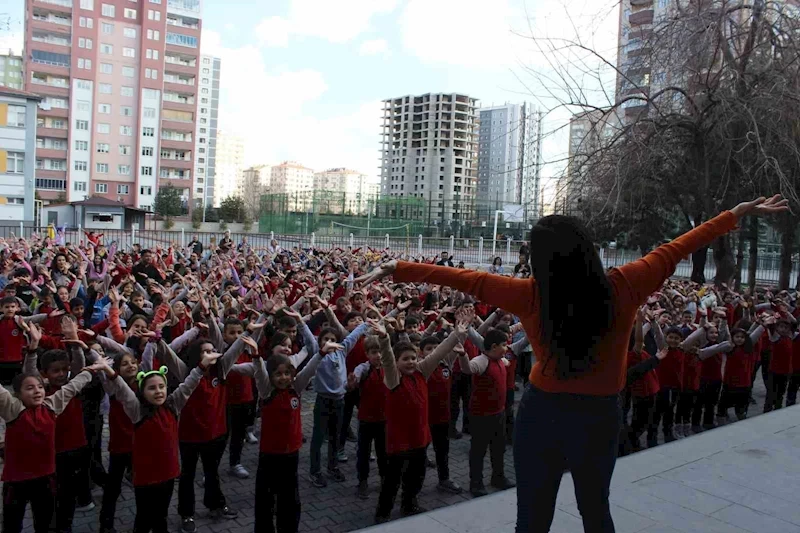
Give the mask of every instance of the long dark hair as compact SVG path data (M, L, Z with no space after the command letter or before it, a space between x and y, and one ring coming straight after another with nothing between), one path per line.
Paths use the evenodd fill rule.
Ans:
M549 354L545 358L545 373L550 365L554 364L556 377L562 381L588 372L598 362L597 344L610 329L613 321L614 311L612 288L588 231L577 219L565 216L553 215L542 218L531 231L530 248L533 252L530 261L532 274L535 280L540 304L540 341L549 348Z

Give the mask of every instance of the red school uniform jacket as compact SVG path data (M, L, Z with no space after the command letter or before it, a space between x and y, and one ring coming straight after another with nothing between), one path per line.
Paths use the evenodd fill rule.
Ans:
M234 372L230 372L226 379L225 386L227 389L227 405L234 405L250 404L254 402L255 398L253 390L253 378ZM249 363L253 360L249 353L242 352L237 361L237 364L244 364Z
M109 403L110 407L108 416L109 426L109 437L108 448L109 454L130 454L133 450L134 433L135 429L133 423L124 410L122 403L117 400L115 396L109 396Z
M358 420L365 422L385 422L386 418L386 404L387 388L384 383L384 371L382 367L370 367L367 376L361 381L360 388L360 400L358 412Z
M701 369L700 378L702 382L722 382L722 370L723 354L717 354L706 359L701 362Z
M775 374L782 375L788 375L792 374L793 349L793 342L791 338L787 337L782 337L777 341L772 343L772 355L770 360L769 371Z
M63 412L57 417L55 429L55 449L56 453L71 451L84 447L87 443L85 434L82 403L79 397L73 397L69 402ZM51 387L47 388L47 395L49 396L57 392L61 387Z
M682 390L689 391L699 392L702 367L701 361L693 354L684 354L684 365L682 383Z
M431 441L431 437L428 416L428 387L425 379L419 371L413 374L401 376L399 385L393 389L388 391L386 399L386 448L387 454L395 454L414 449L425 448Z
M3 318L0 318L0 363L19 363L23 361L23 347L28 343L22 332L17 325L13 318Z
M180 473L178 438L178 418L174 411L165 405L156 408L153 414L145 418L136 425L134 429L132 459L133 483L135 487L158 484L178 477Z
M445 364L440 363L436 369L430 376L427 381L429 400L429 425L435 425L449 423L451 416L450 403L451 397L452 371L450 367Z
M361 337L350 352L348 353L345 361L348 375L352 373L357 366L368 361L365 348L364 350L364 337ZM309 354L309 357L313 356L315 354Z
M299 394L292 388L281 390L274 390L270 397L262 402L261 412L263 424L262 425L260 443L260 453L269 454L289 454L297 452L302 446L301 404Z
M630 386L631 395L635 398L645 398L654 396L660 391L660 385L658 376L655 370L650 370L641 378L633 382ZM638 364L650 359L650 355L644 350L637 354L634 350L628 351L627 362L627 369L629 370Z
M226 411L227 397L227 389L222 379L213 376L207 372L200 381L199 385L190 397L181 413L179 427L179 434L180 442L195 443L209 442L226 434L227 430L227 415Z
M683 351L677 348L669 348L667 356L660 362L656 370L660 386L662 388L681 389L683 382L683 375L685 355Z
M55 449L56 417L54 412L44 405L28 409L27 407L16 419L7 424L5 438L5 464L2 475L2 482L17 482L29 480L51 475L55 473Z
M507 368L501 359L494 360L489 357L489 363L485 372L479 375L473 373L471 394L469 410L471 415L480 416L488 416L497 414L505 411L506 401L506 394Z
M739 346L729 353L726 358L723 382L728 388L751 388L753 367L752 362L752 354L746 353L743 347ZM754 349L752 353L757 353Z

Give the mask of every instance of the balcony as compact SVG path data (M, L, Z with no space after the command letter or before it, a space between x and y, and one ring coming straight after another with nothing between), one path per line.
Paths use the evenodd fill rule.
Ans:
M46 148L37 148L36 155L37 157L57 159L66 159L67 155L66 148L62 149ZM41 169L37 169L37 174Z
M180 121L172 119L162 119L162 126L171 130L179 132L188 133L193 133L195 130L195 121ZM191 135L189 138L191 139Z
M69 35L47 32L35 31L32 35L32 39L34 42L67 47L71 47L71 41Z
M173 149L185 149L192 146L192 141L191 139L184 141L178 140L166 139L162 138L160 145L162 148Z
M34 9L31 19L33 30L39 30L52 31L59 28L63 31L71 28L72 24L72 18L61 14L39 9Z
M55 128L43 126L38 126L36 131L37 135L45 137L49 137L62 139L66 139L68 136L68 129Z
M632 25L638 25L653 24L654 12L652 9L647 9L640 11L636 12L629 15L629 23Z
M38 182L40 178L42 179L59 180L66 181L66 171L44 170L37 169L35 172L37 179L37 183L36 187L40 189ZM55 190L64 190L62 189L58 189L54 187L41 187L46 189Z
M45 109L39 108L38 113L38 117L51 117L62 118L66 119L69 115L69 110L66 108L54 107L49 108L51 109Z
M191 180L191 161L190 164L188 168L184 169L173 170L169 170L162 165L159 175L159 179L180 180Z

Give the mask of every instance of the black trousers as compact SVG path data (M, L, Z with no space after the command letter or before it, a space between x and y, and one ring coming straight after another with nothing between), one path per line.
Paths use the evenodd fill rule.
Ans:
M470 487L483 486L483 462L488 448L490 455L493 481L504 478L505 428L505 413L502 412L494 415L484 416L471 415L471 442L469 456Z
M60 533L71 531L78 496L85 493L89 481L88 470L91 451L87 445L81 448L56 454L56 482L57 486L56 507L56 530Z
M100 522L101 532L104 530L111 530L114 526L115 512L118 499L121 493L122 485L125 473L132 468L132 456L129 452L128 454L110 454L109 459L109 465L106 484L103 490L102 504L100 512Z
M289 454L260 454L257 473L255 493L255 514L254 533L294 533L298 531L301 513L301 507L298 483L298 470L299 456L297 452Z
M359 421L357 448L357 460L356 464L358 479L359 482L367 480L369 475L369 461L372 444L374 441L379 474L382 479L386 474L386 441L385 422L371 422Z
M505 434L505 438L507 442L511 442L513 437L514 419L514 407L515 391L511 389L506 392L506 402L504 426Z
M519 356L517 368L518 374L524 384L527 384L529 381L529 377L532 366L532 352L524 352Z
M345 394L341 425L338 438L338 450L343 450L347 441L347 436L350 429L354 408L359 405L360 397L360 389L354 389L356 390L349 391Z
M240 463L246 431L254 422L255 403L247 403L245 404L229 404L227 407L229 434L230 434L229 457L229 465L232 467Z
M764 413L769 412L783 407L783 401L786 393L790 375L778 374L769 371L767 381L767 394L764 407Z
M205 478L203 504L210 510L220 509L226 505L226 500L221 490L218 469L226 444L227 436L222 436L214 440L202 443L193 443L179 442L181 461L181 471L178 494L178 513L182 518L193 517L195 513L195 499L194 484L198 458L202 461Z
M90 478L81 484L82 488L77 498L77 503L81 506L89 504L92 500L90 481L103 488L107 478L107 474L103 466L102 455L102 435L104 420L101 410L101 403L105 393L100 382L92 382L89 387L84 388L82 395L82 402L85 434L90 452L88 465L83 474Z
M692 416L692 426L702 426L710 427L714 425L714 418L720 396L722 385L721 381L701 381L699 393L696 399Z
M725 414L729 408L733 407L738 420L746 418L748 411L751 388L744 387L738 388L731 388L723 385L720 403L720 410Z
M470 423L468 410L471 393L471 376L459 372L453 375L451 387L451 427L455 428L456 423L460 414L462 414L462 432L470 432Z
M800 389L800 371L796 371L798 372L793 373L789 380L787 393L786 404L788 406L795 405L797 401L797 396Z
M656 406L656 395L644 397L632 397L632 408L633 412L630 427L630 434L629 438L634 449L640 448L639 440L642 434L646 431L648 448L657 445L657 434L658 426L654 423Z
M55 509L56 489L56 475L51 475L19 482L4 482L3 487L3 512L2 529L4 533L20 533L23 528L23 520L29 502L31 506L35 533L47 533L49 529Z
M344 400L325 397L318 395L315 402L314 411L314 420L310 451L310 473L313 475L321 473L321 450L325 435L328 435L328 456L327 467L329 471L338 467L337 453L339 433L343 414Z
M547 393L530 386L526 390L520 403L515 424L514 449L518 504L516 533L545 533L549 531L553 519L560 482L565 468L569 468L573 478L578 510L582 514L585 533L611 533L615 531L609 505L610 484L617 456L621 411L617 396L591 396L561 393Z
M432 442L435 454L438 477L440 482L450 480L449 465L449 453L450 447L448 430L450 424L446 423L429 425L432 438Z
M692 414L698 394L698 391L688 390L683 390L679 392L676 413L675 422L679 424L689 424L692 418Z
M663 420L663 433L666 435L671 434L673 428L675 407L678 401L679 393L678 389L665 388L658 393L656 400L656 409L654 419L654 423L657 427Z
M394 454L387 455L387 465L386 474L379 497L376 517L389 517L391 513L398 492L401 486L403 490L401 498L401 509L406 510L412 509L424 483L427 459L426 448L419 448Z
M158 484L142 486L134 488L136 511L133 533L168 533L167 520L168 512L173 492L175 479L172 479Z

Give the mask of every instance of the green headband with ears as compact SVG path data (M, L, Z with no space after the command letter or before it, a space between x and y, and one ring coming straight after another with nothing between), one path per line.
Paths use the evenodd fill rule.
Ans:
M139 372L136 377L138 385L140 389L144 380L150 376L155 375L161 376L166 383L166 374L168 373L168 369L166 366L162 366L157 370L153 370L146 372Z

